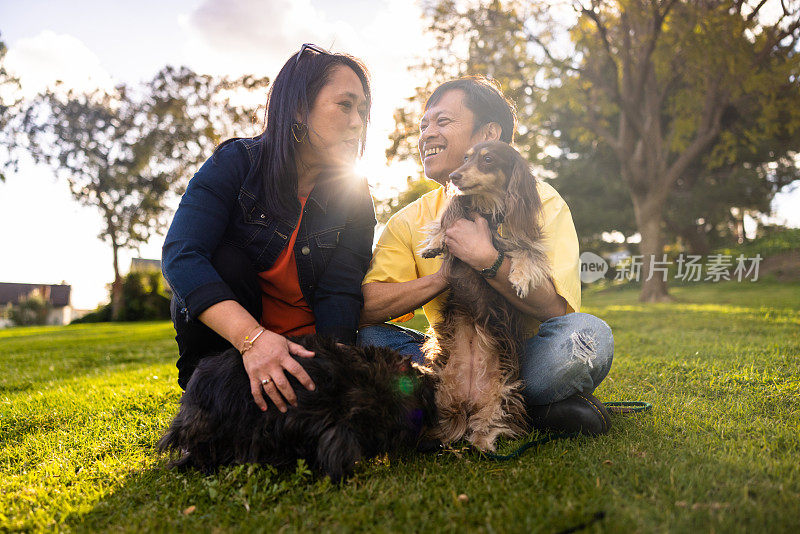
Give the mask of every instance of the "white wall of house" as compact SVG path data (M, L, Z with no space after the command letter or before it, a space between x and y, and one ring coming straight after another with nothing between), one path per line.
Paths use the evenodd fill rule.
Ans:
M66 306L62 307L54 308L49 311L46 322L46 324L51 325L64 325L68 324L72 319L72 306Z

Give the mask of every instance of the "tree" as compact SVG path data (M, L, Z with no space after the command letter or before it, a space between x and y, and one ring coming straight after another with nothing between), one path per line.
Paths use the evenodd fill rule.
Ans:
M582 249L599 251L610 246L602 240L602 233L618 232L629 238L636 232L631 201L626 187L619 179L619 163L607 147L595 143L594 145L584 146L579 151L564 153L556 157L545 159L542 164L556 175L551 181L569 206Z
M223 138L244 130L257 133L252 120L256 110L230 102L238 93L264 89L269 80L247 76L234 80L197 74L186 68L165 67L151 80L141 87L118 86L111 92L99 89L86 93L49 89L34 100L26 112L24 126L29 138L30 151L35 160L52 166L57 176L67 181L73 197L81 203L99 209L104 223L99 237L111 244L113 254L112 317L117 320L123 307L124 296L118 258L119 249L135 247L145 242L155 233L161 233L167 224L171 199L181 194L190 174Z
M391 144L386 153L388 160L418 158L417 146L418 128L422 106L435 87L447 80L470 74L483 74L499 82L506 96L515 103L521 119L516 138L516 144L525 153L536 155L544 140L538 127L531 127L535 122L536 104L543 94L535 82L539 68L527 58L528 45L525 25L527 17L515 3L493 0L487 3L483 2L459 12L458 6L463 3L452 0L440 0L426 5L429 22L428 30L434 37L436 45L421 63L410 68L421 74L426 81L424 85L416 88L414 95L408 98L408 104L396 110L394 116L396 127L390 138Z
M780 189L800 178L800 171L791 157L785 155L776 160L772 157L766 162L741 161L710 170L702 164L693 166L676 183L668 199L664 217L666 236L680 238L691 254L707 255L715 248L744 242L744 214L769 213L771 201Z
M120 315L120 320L127 321L161 320L170 318L170 300L171 294L159 270L151 269L152 270L130 272L124 277L123 286L123 291L125 295L124 306Z
M4 147L8 154L8 158L0 166L0 182L5 181L4 172L6 168L16 166L15 150L17 146L17 137L12 120L17 114L22 100L18 93L20 86L19 80L8 73L4 65L4 60L7 50L4 42L0 40L0 146Z
M644 255L643 272L648 272L652 259L659 259L663 249L665 207L677 181L706 154L712 167L735 161L739 140L732 136L733 127L741 124L739 110L756 108L761 119L744 133L751 144L771 135L783 120L774 114L779 109L797 109L798 57L795 50L800 33L800 4L782 2L783 9L774 22L764 23L760 11L766 3L709 1L701 2L671 0L608 2L600 0L575 4L580 16L571 33L576 53L550 62L562 83L558 90L549 92L552 96L571 99L572 109L582 109L587 131L611 148L620 164L620 175L630 192L637 226L641 235L640 252ZM661 277L644 278L640 300L657 301L668 299L665 281ZM797 128L798 116L795 111L789 122ZM792 98L795 106L786 106L781 98Z
M708 255L713 248L733 244L743 238L743 214L769 213L772 198L784 186L800 178L800 169L795 164L793 156L800 144L800 128L791 131L791 123L779 123L755 145L746 134L756 122L764 119L757 108L750 110L737 110L740 115L730 130L737 144L731 146L731 162L720 164L714 160L713 153L706 154L689 167L674 185L665 205L665 239L667 243L680 239L680 246L693 254ZM601 232L619 231L628 237L637 231L628 186L620 180L619 162L608 146L582 135L579 116L563 109L558 115L559 143L568 150L557 157L545 160L544 165L557 175L556 185L570 207L582 244L597 249L604 245L599 239ZM786 116L788 111L778 111L777 117ZM784 103L791 103L792 98L781 98Z
M52 305L48 299L40 295L32 295L20 300L18 303L10 308L9 315L10 320L17 326L43 325L47 324L48 313L52 310Z
M760 104L736 107L737 119L728 131L735 142L730 143L728 161L722 164L717 163L713 152L702 157L690 166L676 182L667 203L665 214L666 229L683 239L694 254L707 254L712 248L724 245L726 241L734 240L740 243L744 240L743 220L745 213L769 213L771 201L780 189L800 178L800 170L794 158L800 144L800 130L795 122L780 120L791 115L791 109L779 109L779 105L798 106L797 87L784 87L788 94L780 96L772 107L774 117L765 117L760 112ZM747 133L755 129L757 122L766 119L776 121L766 133L754 139Z
M640 251L645 257L643 272L647 273L652 259L660 259L665 237L665 208L678 181L705 156L708 169L734 164L742 146L755 148L784 128L790 133L800 126L797 43L800 36L800 2L794 1L599 0L571 1L576 15L563 33L551 14L559 12L547 5L495 0L459 11L451 0L441 0L429 9L430 31L436 34L458 27L452 41L437 37L439 44L461 47L450 51L450 64L461 62L460 72L493 74L520 109L522 146L534 163L539 160L540 136L557 145L571 158L569 140L580 139L583 146L599 143L616 158L622 183L630 196L636 226L641 236ZM668 300L665 281L656 276L644 281L640 298L644 301ZM509 25L515 30L502 38L502 28ZM441 50L431 57L448 57ZM767 3L778 10L764 9ZM742 121L753 115L758 120ZM563 135L566 125L571 135Z
M170 305L171 293L160 271L156 269L134 270L125 275L122 281L123 305L116 320L121 321L135 321L162 320L170 318ZM93 311L75 320L70 324L94 323L112 321L111 310L111 304L103 304Z

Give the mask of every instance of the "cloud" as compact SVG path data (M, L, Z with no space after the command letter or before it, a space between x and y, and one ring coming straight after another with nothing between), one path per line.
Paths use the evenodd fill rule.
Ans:
M289 1L281 0L266 2L255 0L236 0L222 3L215 0L207 0L191 14L191 22L207 36L213 44L222 47L228 47L258 51L279 49L294 45L299 22L304 18L313 25L317 26L324 17L306 0Z
M421 9L417 3L406 0L374 0L370 3L357 0L335 2L303 0L230 0L224 3L213 0L206 0L182 21L192 35L193 63L215 72L245 72L262 75L274 76L286 60L305 42L312 42L336 51L344 51L363 59L372 74L375 104L386 116L372 115L384 128L391 119L392 108L402 104L403 98L410 96L418 82L406 67L425 55L432 44L422 28Z
M103 68L97 55L78 39L68 34L57 34L50 30L46 30L31 38L21 38L10 45L6 59L7 70L19 77L24 96L32 96L59 81L63 82L62 87L79 90L88 90L98 87L112 87L113 83L110 76Z
M422 33L419 6L407 0L375 0L368 4L357 0L343 1L336 4L309 0L230 0L224 3L213 0L206 0L183 20L196 41L189 45L198 49L192 57L205 56L206 63L215 62L217 68L255 71L274 76L285 61L305 42L311 42L335 51L344 51L364 59L372 71L381 70L387 73L406 74L406 66L411 59L423 55L428 44Z
M225 2L206 0L187 17L190 28L196 31L205 45L213 49L216 55L225 55L227 64L240 69L247 65L252 69L269 67L270 72L275 71L304 42L314 42L326 47L335 41L341 42L343 36L355 34L354 28L344 21L331 19L322 11L315 8L309 0L232 0Z

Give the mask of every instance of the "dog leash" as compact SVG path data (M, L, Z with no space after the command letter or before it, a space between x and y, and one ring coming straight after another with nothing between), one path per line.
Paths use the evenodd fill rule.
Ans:
M610 413L625 414L648 411L652 409L652 404L647 402L639 401L617 401L613 402L608 402L602 403Z
M579 432L570 433L548 434L542 437L528 441L510 453L509 454L501 455L489 452L481 452L480 455L488 459L495 461L506 461L518 458L530 448L542 445L555 440L572 438L582 434ZM652 409L652 404L647 402L639 401L617 401L613 402L602 403L610 413L621 414L628 414L648 411Z

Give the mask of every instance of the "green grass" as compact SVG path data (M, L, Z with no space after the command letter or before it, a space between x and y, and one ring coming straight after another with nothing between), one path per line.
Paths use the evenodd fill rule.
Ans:
M586 532L798 532L800 520L800 285L765 281L674 288L674 304L639 305L634 287L586 294L584 310L606 319L615 331L616 349L613 370L596 394L604 400L645 400L654 404L652 413L614 417L614 428L605 436L553 442L531 450L518 460L495 464L468 452L423 456L410 453L364 464L353 478L339 486L309 473L303 465L288 474L257 466L227 468L212 476L166 471L153 446L174 412L179 395L174 365L175 348L170 324L156 323L10 329L0 332L0 530L157 531L189 530L258 531L447 531L554 532L580 524L602 510L606 517L588 527ZM503 444L508 451L520 442Z

